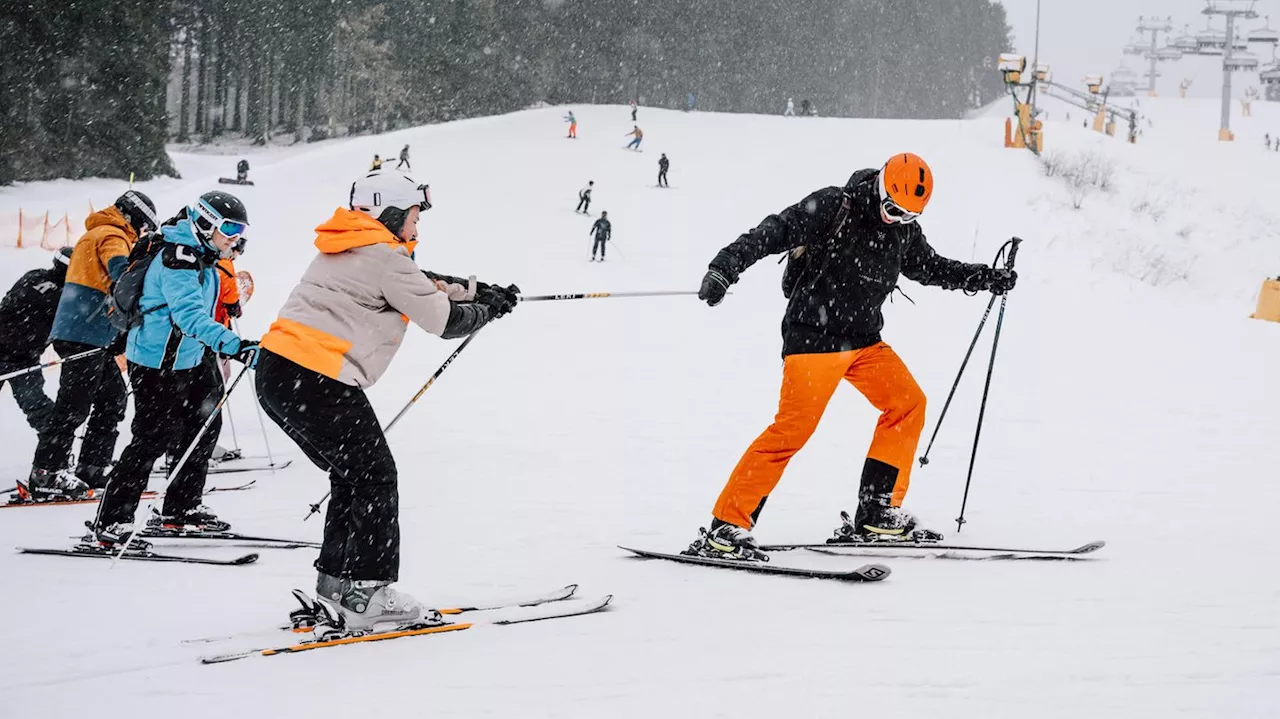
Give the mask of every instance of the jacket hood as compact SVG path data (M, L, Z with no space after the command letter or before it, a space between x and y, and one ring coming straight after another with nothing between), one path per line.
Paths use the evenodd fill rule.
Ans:
M163 226L160 230L165 242L191 247L201 254L211 251L213 250L196 235L189 219L184 218Z
M334 215L316 228L317 235L315 246L321 253L334 254L357 248L379 244L387 244L395 247L404 246L412 256L416 247L417 242L403 242L393 234L380 222L366 213L339 207L335 209Z
M137 233L118 208L113 205L88 215L85 221L85 227L87 231L103 226L112 226L120 229L125 232L131 242L137 241Z

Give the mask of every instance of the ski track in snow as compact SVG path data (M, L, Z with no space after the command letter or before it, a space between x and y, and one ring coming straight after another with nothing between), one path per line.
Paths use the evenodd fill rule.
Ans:
M582 598L614 593L613 609L599 615L201 667L196 658L213 651L181 639L258 631L279 623L292 607L289 588L313 588L312 550L267 550L248 568L109 563L1 553L0 685L6 716L142 716L179 709L184 716L342 716L384 709L408 717L672 716L1269 717L1280 711L1280 639L1275 418L1280 327L1247 319L1261 278L1279 273L1274 188L1280 185L1280 153L1262 154L1261 133L1280 131L1280 106L1254 102L1254 118L1234 118L1237 144L1215 142L1216 102L1142 98L1156 122L1137 147L1092 134L1052 112L1046 143L1055 151L1102 153L1116 164L1115 189L1072 210L1063 181L1045 176L1031 155L1001 148L1004 106L967 121L800 119L641 110L646 155L615 151L630 122L625 106L576 107L581 139L564 141L560 107L337 141L253 163L256 186L241 189L254 227L241 266L258 280L241 329L261 335L314 253L312 228L328 217L372 155L412 144L415 178L430 183L436 205L420 223L422 267L520 286L527 294L695 288L715 251L767 215L900 149L924 155L939 183L922 225L937 251L986 263L1010 234L1026 238L1017 262L1021 282L1009 301L964 533L953 535L992 330L981 341L926 469L915 469L908 505L927 522L960 542L1053 546L1108 540L1094 559L1070 563L886 561L895 571L884 583L861 585L765 577L628 558L616 543L675 552L692 540L740 453L773 417L780 377L780 267L767 259L746 273L724 304L712 310L688 297L530 303L485 331L389 436L400 467L403 589L432 604L470 603L580 582ZM842 388L771 498L756 535L764 542L821 541L850 508L876 412L850 388ZM987 299L902 283L916 303L886 304L886 339L905 359L932 400L925 442ZM299 521L328 482L274 426L271 449L296 463L246 491L208 499L240 532L319 540L322 520ZM369 394L382 417L390 418L456 345L412 330L390 372ZM15 510L0 515L0 546L66 546L95 506ZM176 155L185 179L142 183L166 216L233 170L235 157ZM109 204L123 183L95 180L0 188L0 206ZM8 480L26 473L35 438L7 392L0 394L1 472ZM616 241L605 265L589 263L591 220L572 214L577 188L595 179L592 213L609 210ZM264 452L250 392L232 400L238 439L249 454ZM0 250L3 287L51 257L44 251ZM790 553L777 560L846 569L873 560ZM653 191L658 152L671 157L673 193Z

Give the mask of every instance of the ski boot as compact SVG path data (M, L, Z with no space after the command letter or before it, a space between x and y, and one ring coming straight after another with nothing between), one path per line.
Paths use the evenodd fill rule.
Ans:
M26 482L18 481L17 490L20 499L26 502L73 501L88 499L92 494L89 484L64 471L53 471L37 468L33 468Z
M89 530L82 538L76 549L80 551L106 553L120 552L121 545L128 539L127 552L144 552L150 550L152 545L133 532L133 524L121 523L114 523L104 527L99 527L90 521L86 521L86 526Z
M226 449L219 445L215 445L215 450L210 460L210 466L220 463L243 459L243 454L241 449Z
M943 535L935 531L918 527L916 517L900 507L891 507L888 502L873 501L860 504L856 517L850 517L849 512L841 511L842 525L835 530L834 537L827 542L831 544L885 542L937 542L943 540Z
M147 520L145 533L158 535L165 534L190 534L227 532L232 527L229 523L218 518L211 509L204 505L200 505L196 508L172 515L163 515L153 508L152 516Z
M317 608L322 609L324 617L316 627L317 638L326 632L366 633L372 631L377 624L418 625L443 624L440 613L430 609L425 610L419 602L410 595L397 591L387 580L357 580L335 577L319 572L316 587Z
M100 466L90 465L80 465L75 472L75 476L86 484L91 489L98 490L106 488L109 477L109 468Z
M700 536L681 554L715 559L768 562L769 556L759 550L757 542L748 530L718 519L713 519L710 529L699 528Z

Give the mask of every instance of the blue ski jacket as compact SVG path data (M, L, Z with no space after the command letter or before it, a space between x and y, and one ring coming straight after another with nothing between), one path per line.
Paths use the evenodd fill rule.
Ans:
M168 370L188 370L200 365L207 347L221 354L231 355L240 351L241 337L214 321L214 311L218 300L220 283L216 267L217 255L196 236L188 219L160 228L166 245L151 261L146 273L139 307L143 313L143 323L130 330L126 350L127 361L153 369Z

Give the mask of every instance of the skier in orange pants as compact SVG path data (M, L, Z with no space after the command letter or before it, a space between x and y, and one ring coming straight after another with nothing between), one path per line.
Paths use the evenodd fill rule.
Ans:
M782 288L789 301L783 323L784 372L779 407L774 423L753 442L734 469L713 510L713 521L687 553L720 558L757 559L761 556L750 532L788 463L814 432L827 404L842 379L846 379L882 412L862 471L857 510L836 532L844 541L860 541L890 538L941 538L939 534L916 527L916 519L902 508L918 441L925 424L925 396L904 363L881 338L882 305L903 275L922 284L969 291L1008 292L1016 282L1016 272L939 257L927 242L916 221L932 195L933 177L928 165L919 157L905 152L891 157L882 168L857 171L845 186L820 189L798 203L767 219L716 254L702 281L699 297L712 306L719 304L740 273L767 255L789 252Z

